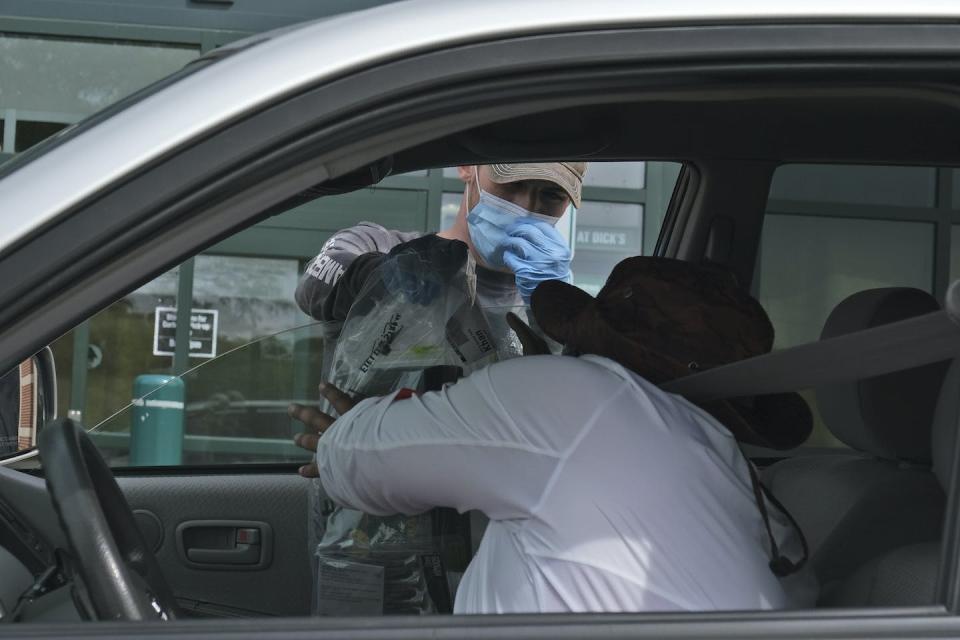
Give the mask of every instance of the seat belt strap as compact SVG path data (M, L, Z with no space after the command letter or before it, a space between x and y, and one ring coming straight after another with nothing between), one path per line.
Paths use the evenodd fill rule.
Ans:
M662 387L667 392L681 395L696 402L788 392L822 385L858 380L954 358L960 354L960 325L949 310L939 311L855 332L785 349L710 369L665 383Z

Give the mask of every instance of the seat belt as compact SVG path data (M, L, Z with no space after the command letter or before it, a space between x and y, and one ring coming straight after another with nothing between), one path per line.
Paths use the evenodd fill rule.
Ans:
M951 286L946 310L936 312L762 355L708 370L662 384L664 390L697 402L789 392L819 385L858 380L953 358L960 354L960 304L950 304L958 301L959 287ZM751 462L745 457L755 498L770 544L770 569L780 578L800 570L807 562L809 550L803 531L790 513L761 482ZM772 529L766 503L767 499L783 513L797 533L802 547L802 557L797 563L782 554Z
M948 309L769 353L710 369L665 383L661 389L697 402L789 392L821 385L858 380L954 358L960 354L960 287L956 296L950 296L960 281L956 281L948 294Z

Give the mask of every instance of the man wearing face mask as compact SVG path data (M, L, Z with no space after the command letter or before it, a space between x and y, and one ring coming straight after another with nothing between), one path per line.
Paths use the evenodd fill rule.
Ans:
M464 195L455 223L448 229L435 234L389 230L372 222L362 222L331 237L302 276L296 292L296 301L304 312L319 320L336 323L342 322L367 278L391 256L403 251L415 251L428 262L441 262L452 241L465 242L476 262L477 294L479 307L492 310L491 325L499 324L507 310L525 305L538 283L553 279L570 281L570 253L567 243L554 227L571 203L579 208L586 163L558 163L504 164L458 167L459 176L465 183Z

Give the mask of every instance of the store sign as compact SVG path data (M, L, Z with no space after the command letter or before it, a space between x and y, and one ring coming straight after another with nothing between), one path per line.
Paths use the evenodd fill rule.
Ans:
M602 228L581 226L576 231L576 244L578 248L620 251L633 250L640 250L640 233L639 229L617 228Z
M189 345L189 357L212 358L216 357L217 349L218 310L208 309L192 309L190 320ZM177 309L173 307L155 307L155 327L153 341L153 355L174 356L176 344Z

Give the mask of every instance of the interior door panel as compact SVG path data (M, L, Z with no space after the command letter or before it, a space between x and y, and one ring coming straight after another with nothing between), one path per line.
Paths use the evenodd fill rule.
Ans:
M156 555L168 582L185 609L224 615L262 614L285 615L308 615L311 590L311 573L307 544L308 481L293 472L268 474L122 476L117 479L132 509L140 514L149 513L159 522L159 536L156 530L145 532L155 540L159 537ZM232 556L240 562L196 562L187 558ZM146 516L137 520L145 523L153 518ZM252 562L243 562L244 556L253 558Z

